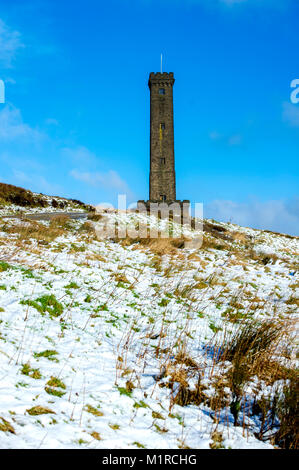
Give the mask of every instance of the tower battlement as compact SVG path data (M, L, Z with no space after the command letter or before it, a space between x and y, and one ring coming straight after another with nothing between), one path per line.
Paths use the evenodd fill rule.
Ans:
M161 73L162 72L151 72L149 76L149 79L148 84L150 89L152 84L160 85L165 82L165 85L173 85L175 81L173 72L168 72L170 73L165 72Z

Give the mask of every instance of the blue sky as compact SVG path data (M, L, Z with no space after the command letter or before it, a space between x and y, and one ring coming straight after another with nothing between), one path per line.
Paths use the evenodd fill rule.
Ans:
M0 0L0 79L5 81L6 103L0 105L0 181L19 185L35 191L75 198L94 204L109 202L116 204L117 194L127 193L129 202L148 198L149 146L149 103L148 76L151 71L159 71L161 52L164 57L164 70L174 72L175 148L178 198L204 203L204 216L250 226L298 234L299 222L298 175L299 123L299 105L291 102L291 81L299 78L299 0L111 0L107 2L92 0Z

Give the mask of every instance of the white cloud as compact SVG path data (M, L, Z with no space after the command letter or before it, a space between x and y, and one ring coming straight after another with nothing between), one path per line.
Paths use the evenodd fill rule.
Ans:
M17 31L13 30L6 25L2 19L0 19L0 65L5 68L11 68L14 60L19 49L25 47L21 40L21 34Z
M210 132L209 136L211 140L218 140L222 138L223 137L221 133L220 135L220 133L216 131L211 131L213 132Z
M33 143L36 143L42 140L45 136L43 133L31 127L27 124L23 122L20 110L11 105L6 105L0 113L0 141L4 142L20 140L29 140Z
M127 194L130 199L134 196L128 185L115 170L111 170L104 172L93 170L99 163L97 156L86 147L80 146L72 148L68 147L61 147L46 133L32 127L24 122L20 110L16 108L11 104L7 104L0 112L0 159L6 166L11 168L13 174L18 183L29 186L33 190L52 194L63 191L58 185L50 183L41 173L46 171L46 167L38 167L37 160L41 156L45 162L45 155L49 155L49 148L64 160L69 160L70 169L76 165L78 169L73 169L70 173L74 179L81 181L90 186ZM47 121L49 125L59 125L56 120L51 119ZM30 173L27 171L30 167Z
M108 172L83 172L73 169L70 173L72 177L87 184L87 185L95 187L115 190L131 195L131 191L126 182L121 178L117 172L113 170L109 170Z
M231 136L228 140L228 144L231 146L237 146L241 144L242 142L242 136L239 134L238 134Z
M299 127L299 104L297 105L293 104L289 102L284 102L283 105L283 120L288 123L293 127Z
M231 6L238 4L247 2L247 0L219 0L219 3L222 3L226 5Z
M16 168L21 169L25 169L26 171L30 171L30 173L39 172L45 171L45 167L43 163L36 158L36 157L32 155L30 148L29 151L26 150L20 154L18 151L10 150L5 150L0 152L0 164L5 165L9 168L15 170Z
M163 2L172 6L177 5L200 5L204 6L208 8L222 8L226 10L239 10L238 6L251 7L255 7L277 9L283 9L288 8L292 0L159 0L159 5L163 1ZM158 0L142 0L146 5L150 5L154 3L158 3Z
M227 7L234 7L234 6L243 4L247 6L269 7L272 8L279 8L288 6L289 2L289 0L190 0L195 2L196 3L205 3L209 5L210 6L214 4L221 5Z
M235 223L242 226L246 226L263 230L270 230L295 235L299 235L299 197L288 201L276 200L261 202L257 200L248 201L244 203L240 203L229 200L216 200L204 205L204 217L212 218L216 220Z
M63 157L68 157L71 161L75 162L84 163L93 163L97 161L96 155L87 148L83 146L77 146L79 147L72 148L66 147L62 149L62 153Z
M59 126L59 121L54 118L47 118L45 122L46 122L47 125Z
M16 80L11 77L6 77L4 81L5 83L14 85L16 84Z
M49 195L56 195L62 192L62 189L60 185L50 183L44 176L37 174L31 174L29 175L22 171L14 170L13 173L15 179L19 184L24 185L29 185L31 190L36 192L40 192Z
M237 146L241 145L242 141L242 136L241 134L237 134L231 135L232 136L222 134L217 131L213 131L209 133L210 140L217 141L225 143L226 145L233 146Z

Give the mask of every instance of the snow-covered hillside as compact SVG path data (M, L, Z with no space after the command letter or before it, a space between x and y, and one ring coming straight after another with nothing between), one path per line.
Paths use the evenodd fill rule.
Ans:
M147 241L140 239L99 239L97 227L108 218L130 226L149 223L158 225L157 219L132 213L105 213L99 222L86 220L75 221L62 217L46 222L0 219L0 448L9 448L269 448L294 445L285 430L290 424L294 406L292 399L297 378L296 365L295 324L298 312L298 238L248 229L229 224L216 224L212 221L204 221L204 238L202 247L190 248L183 238L195 238L200 234L188 229L179 239ZM180 226L170 223L172 235L179 232ZM160 230L169 227L162 220Z

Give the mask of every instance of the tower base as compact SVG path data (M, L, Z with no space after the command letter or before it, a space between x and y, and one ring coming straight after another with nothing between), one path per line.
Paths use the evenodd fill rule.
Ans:
M182 224L186 223L190 223L191 214L190 213L190 200L161 201L151 200L145 201L140 199L137 203L137 211L140 213L145 213L149 215L154 215L158 217L158 218L172 220L175 222Z

